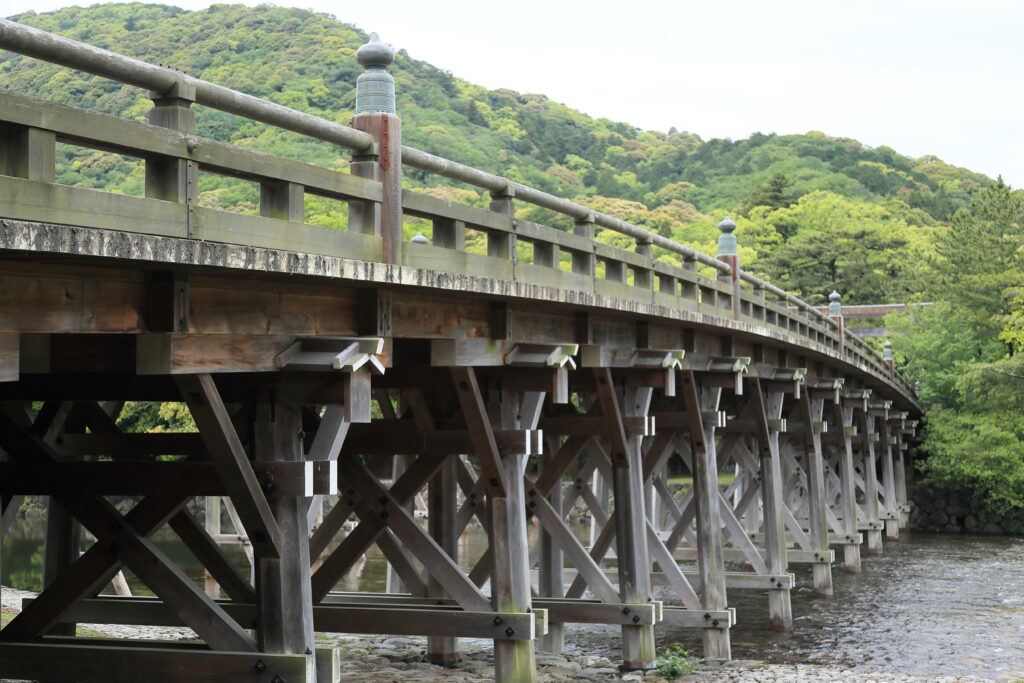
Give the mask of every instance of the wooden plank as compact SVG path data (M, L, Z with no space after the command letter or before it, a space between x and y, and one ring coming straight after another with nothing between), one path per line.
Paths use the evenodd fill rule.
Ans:
M215 335L186 333L188 334L142 334L136 338L136 372L141 375L252 372L277 372L281 369L275 363L275 358L295 342L292 335L251 334L247 335Z
M211 376L207 374L180 376L177 381L213 462L239 514L251 542L264 556L279 557L281 542L281 533L253 470Z
M225 495L230 490L219 477L219 471L213 463L184 461L98 462L34 463L0 462L0 494L55 495L157 495L169 493L184 495ZM255 465L254 470L258 483L270 497L305 496L314 487L314 463L299 462Z
M0 215L13 219L136 232L173 237L187 237L186 205L178 203L138 197L5 176L0 176Z
M242 576L232 561L227 558L221 548L187 510L183 510L170 519L170 525L202 565L233 600L241 602L255 602L255 592L248 579Z
M353 425L343 448L343 453L365 455L392 455L396 453L464 454L474 449L474 442L470 431L449 429L426 431L419 430L410 420L379 420L369 424ZM500 455L517 454L538 455L541 449L541 430L491 430Z
M332 597L330 603L313 607L314 626L318 632L419 635L431 636L437 635L519 640L531 640L534 633L534 616L528 613L504 613L497 615L492 611L475 612L465 611L450 603L441 605L425 603L409 596L398 596L401 600L382 600L377 603L363 600L347 601L344 596ZM181 621L164 602L149 598L134 598L126 599L105 597L84 600L68 614L68 618L88 623L170 626L181 626ZM249 624L255 617L256 609L254 604L218 601L218 605L234 618ZM510 626L514 632L510 635L505 632ZM26 608L32 601L26 601Z
M179 649L68 645L0 643L0 657L6 678L43 680L78 681L85 683L135 683L142 680L155 683L179 683L184 680L200 683L217 683L227 680L247 680L256 683L271 683L275 681L302 683L315 681L314 657L310 655L274 655L265 653L221 652L197 649L193 651Z

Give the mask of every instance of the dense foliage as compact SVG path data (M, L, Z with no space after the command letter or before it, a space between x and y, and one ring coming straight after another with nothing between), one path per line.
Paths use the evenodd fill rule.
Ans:
M922 464L930 479L949 486L974 490L995 508L1024 507L1024 377L1024 194L999 182L981 192L970 205L954 214L952 224L936 234L933 260L927 265L927 292L938 304L910 315L892 315L886 322L895 329L894 346L905 373L919 382L919 395L928 408L923 448L930 457Z
M626 123L592 118L540 95L478 87L399 51L393 67L405 143L578 201L713 254L718 222L728 212L736 221L743 266L815 303L835 288L847 304L927 300L940 302L908 319L889 321L900 331L895 343L907 371L921 382L921 397L931 409L925 440L929 475L942 482L974 486L1004 505L1024 505L1023 367L1024 315L1021 197L1000 183L930 156L912 160L887 147L870 148L854 140L812 131L801 135L753 134L744 140L710 139L679 131L642 131ZM163 4L104 4L14 17L17 21L163 65L341 123L351 119L358 66L354 54L368 35L327 15L293 8L216 5L194 13ZM151 104L145 91L7 53L0 53L0 83L11 90L143 121ZM198 106L199 134L340 170L349 166L345 150ZM140 160L63 145L59 148L59 182L134 194L143 193L144 174ZM256 212L259 189L249 182L201 174L200 204L233 211ZM405 182L421 192L486 207L484 193L407 168ZM130 405L125 417L133 429L180 429L183 414ZM306 222L345 228L345 205L320 198L307 198ZM568 219L521 205L520 216L568 229ZM597 238L629 246L629 240L606 231ZM429 230L428 224L409 221L406 231Z

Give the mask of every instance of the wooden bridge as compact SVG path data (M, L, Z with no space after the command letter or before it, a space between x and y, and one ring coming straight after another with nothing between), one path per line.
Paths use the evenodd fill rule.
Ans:
M623 666L648 669L655 662L655 625L662 621L702 631L705 657L730 658L731 591L756 590L767 595L765 628L790 629L794 569L822 596L832 596L832 567L861 572L861 548L878 555L907 518L905 467L919 405L890 363L843 329L842 316L824 313L741 269L732 223L724 220L716 258L649 231L495 175L402 146L388 48L374 39L361 49L356 113L349 127L8 21L0 21L0 47L147 89L154 103L148 125L0 90L0 448L4 529L25 495L49 495L44 591L0 631L0 677L56 681L256 681L293 683L334 680L332 651L317 651L314 632L428 635L428 660L447 666L457 659L457 637L493 639L497 681L534 681L534 648L560 650L567 622L621 625ZM351 149L349 174L198 137L193 105L212 107ZM57 142L144 159L144 198L54 183ZM194 511L200 497L226 501L253 551L254 581L233 565ZM198 430L192 433L123 433L117 419L126 401L185 402ZM245 179L260 186L259 216L200 207L196 187L202 173ZM339 580L376 543L402 584L394 593L338 592ZM447 201L401 187L404 166L488 190L489 210ZM75 623L187 625L195 641L125 641L75 637ZM191 581L151 539L168 525L225 594L216 600ZM348 230L304 224L305 194L347 203ZM475 567L459 562L456 539L474 518L486 529L490 546ZM107 586L125 567L158 597L109 597ZM571 232L516 218L525 203L572 218ZM593 511L593 537L581 541L565 518L579 498ZM667 463L679 456L694 480L681 499L667 486ZM630 251L594 240L598 230L621 232L636 244ZM403 241L405 218L425 219L429 235ZM427 490L427 529L413 515L409 502ZM483 234L486 253L466 249L472 233ZM129 512L107 501L114 495L135 497ZM79 528L96 540L80 555Z

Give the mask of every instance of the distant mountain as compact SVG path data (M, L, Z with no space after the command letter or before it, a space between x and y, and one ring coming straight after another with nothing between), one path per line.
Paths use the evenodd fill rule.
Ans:
M752 249L747 260L766 256L801 231L800 219L788 207L836 195L852 206L871 205L907 226L939 226L991 179L930 156L912 160L887 147L871 148L851 139L830 137L818 132L781 136L757 133L744 140L704 139L688 132L643 131L626 123L590 117L540 95L479 87L399 51L393 69L406 144L590 204L668 235L711 249L716 219L727 210L774 229L778 240L740 222L741 243ZM218 5L196 12L165 5L133 3L72 7L45 14L30 12L12 17L16 21L158 64L345 124L353 113L355 80L361 70L353 55L368 35L327 15L289 7ZM0 51L0 83L14 91L143 121L150 103L144 90ZM334 168L347 167L344 150L199 106L199 134ZM108 155L62 148L60 182L140 194L143 180L139 164ZM257 190L243 183L203 181L203 202L231 210L254 211ZM448 187L447 181L408 168L406 183L483 204L482 194ZM315 205L306 209L328 225L344 222L339 210ZM565 226L565 222L534 209L525 213Z

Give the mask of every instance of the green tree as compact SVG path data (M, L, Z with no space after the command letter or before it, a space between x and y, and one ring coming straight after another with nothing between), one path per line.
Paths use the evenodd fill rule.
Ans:
M980 193L968 208L957 211L949 229L937 235L935 246L937 261L933 263L932 294L954 303L957 313L994 335L1003 327L1005 316L1010 314L1011 302L1024 282L1024 194L1015 192L1000 179Z
M793 206L766 213L753 212L751 218L774 227L779 235L792 235L776 249L758 261L756 268L774 283L797 293L811 301L823 303L828 293L834 290L841 292L846 303L883 303L904 299L916 285L922 240L900 215L893 213L883 206L852 200L828 192L816 192L804 196Z
M771 209L785 208L791 205L794 200L788 189L794 184L784 173L775 172L762 183L754 187L745 200L741 209L742 213L747 214L755 207L767 207Z

